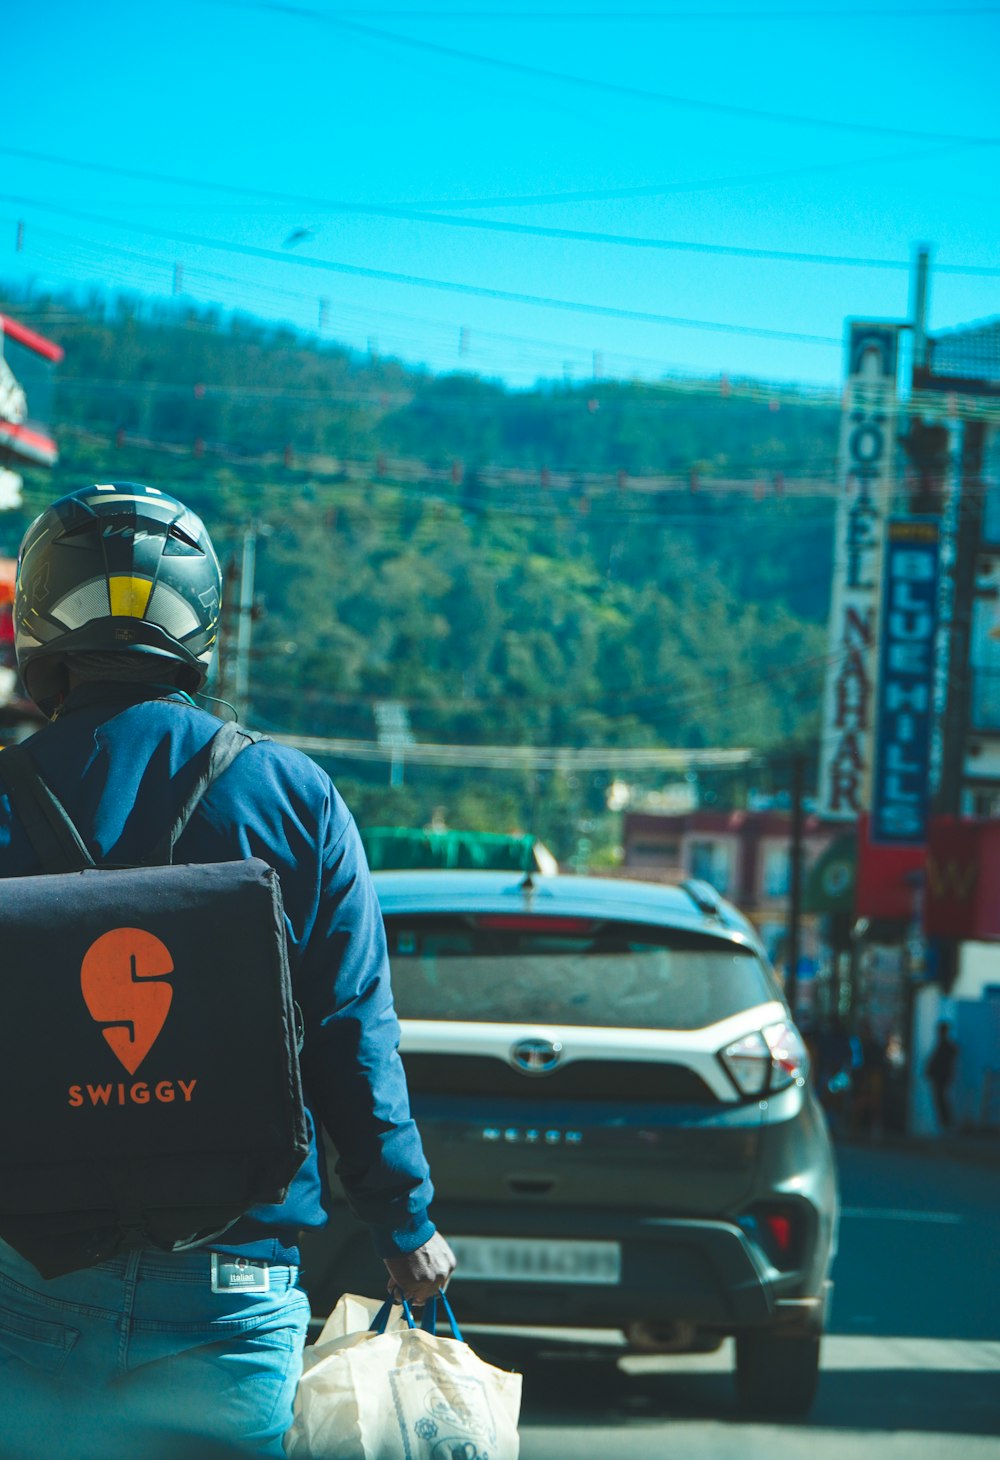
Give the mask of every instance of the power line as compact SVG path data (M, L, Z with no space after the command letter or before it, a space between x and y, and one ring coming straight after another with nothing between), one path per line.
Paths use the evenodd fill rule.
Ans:
M502 489L500 500L471 500L453 480L450 467L434 466L413 457L379 465L379 458L351 459L325 452L292 450L293 463L298 470L307 470L320 480L333 476L349 485L361 485L422 503L433 502L465 515L501 515L541 520L577 516L592 523L677 525L682 521L676 514L659 512L647 502L654 493L686 498L692 495L688 473L682 470L654 475L629 474L622 486L618 472L609 469L600 474L567 467L551 472L546 468L489 466L476 471L479 484L486 492ZM725 478L705 478L696 492L707 501L734 494L759 500L831 500L839 492L834 474L817 470L802 478L782 469L784 480L780 492L774 488L774 468L766 475L735 474ZM171 456L190 455L194 443L190 440L166 442L123 429L114 447ZM228 461L265 466L282 457L281 451L232 449L218 442L199 442L199 454ZM111 439L91 429L70 423L60 433L110 446ZM592 505L603 497L611 499L615 506ZM452 481L452 492L440 492L439 486ZM538 481L543 472L551 479L546 487ZM584 511L573 503L581 498L588 502ZM711 512L697 513L696 521L712 516Z
M215 239L180 231L159 229L140 223L140 230L152 236L296 267L376 279L386 282L490 299L504 303L512 303L637 322L840 348L843 342L840 338L800 332L695 319L526 293L407 274L262 248L258 246ZM119 220L15 194L3 193L0 197L17 204L34 207L106 226L124 229L135 226Z
M575 242L583 242L641 249L692 253L804 264L910 271L911 261L859 256L837 255L677 240L537 225L520 224L499 220L473 219L418 210L392 207L351 207L349 211L467 229ZM954 274L1000 277L1000 267L987 266L935 265L936 271Z
M656 380L643 382L643 397L625 401L616 393L620 382L608 379L570 382L560 393L540 392L547 409L579 410L582 402L589 413L625 405L630 412L642 414L659 410L664 403L651 397L685 394L711 399L717 395L745 402L766 403L770 410L805 407L825 410L840 409L841 394L823 386L815 388L725 376L714 378L661 370ZM956 419L997 421L1000 408L991 398L951 392L947 399L949 414ZM417 384L395 395L384 386L373 386L369 391L338 395L335 400L384 407L422 402ZM326 390L308 391L230 383L219 385L201 383L214 394L244 395L267 394L303 400L334 399ZM519 395L497 395L478 402L436 393L425 403L471 414L492 414L503 404L520 405ZM920 409L939 413L943 399L938 391L919 391L884 407L902 417ZM579 350L583 348L478 330L477 334L549 348ZM62 378L69 384L98 389L137 385L131 381ZM112 245L93 245L103 254L106 250L167 267L167 262ZM142 388L187 391L192 382L169 382L146 379ZM278 289L271 291L315 303L314 296ZM192 268L186 272L241 282L229 276ZM60 323L87 325L87 319L62 314ZM31 317L42 323L51 316L38 309L31 311ZM216 326L209 322L203 328L222 337ZM446 325L417 319L414 323L429 323L444 330ZM269 286L252 286L267 291Z
M417 206L429 210L468 210L568 204L595 201L612 201L643 197L651 198L762 182L781 181L806 175L839 173L860 167L889 166L950 154L957 147L949 145L885 157L825 163L801 164L766 173L737 174L685 182L674 182L541 194L424 200ZM91 163L27 149L0 146L0 153L55 165L75 167L95 172L178 186L185 186L318 209L336 206L333 200L306 194L296 194L250 188L98 163Z
M275 741L310 754L379 762L399 756L412 764L463 766L471 768L578 771L613 769L687 768L697 765L709 768L748 765L758 753L748 749L681 750L655 747L644 749L622 747L592 748L537 746L497 746L416 742L403 747L392 747L371 741L329 738L270 732Z
M467 348L467 353L482 357L482 340L517 345L552 355L564 363L570 356L580 356L580 370L590 366L594 352L591 346L496 331L477 325L474 332L475 346ZM186 264L185 269L186 293L196 280L208 280L234 286L240 303L245 309L247 296L268 295L292 300L316 310L318 302L315 294L255 281L251 283L235 276ZM342 300L330 300L330 310L336 309L338 316L352 316L369 330L373 319L433 329L452 340L456 339L454 321L349 304ZM175 261L111 244L89 245L71 235L57 230L35 227L32 231L32 238L63 240L72 245L77 253L88 251L103 263L107 279L107 256L111 254L158 266L169 272ZM643 365L655 368L660 381L668 375L694 383L701 378L677 367L666 365L663 359L605 348L600 350L606 362L618 361L623 369ZM76 315L58 314L30 307L31 315L39 321L87 325L87 318ZM817 387L813 393L826 399L830 394L827 388ZM424 335L411 334L411 340L426 347ZM214 305L220 301L220 292L217 288L208 302ZM733 392L739 394L744 388L737 382ZM5 219L0 222L15 223L16 219ZM343 344L338 347L347 350L353 348ZM326 322L333 324L332 312ZM609 369L606 379L615 374Z
M271 400L306 404L367 406L384 412L411 409L442 415L494 419L503 424L505 417L523 418L525 411L540 405L547 416L592 414L641 416L660 415L675 408L679 398L688 403L717 405L718 384L708 381L672 384L662 380L644 387L641 395L604 394L603 399L588 399L588 391L602 389L599 384L559 394L532 393L527 401L519 394L472 399L462 394L450 395L438 390L423 396L417 384L402 388L373 386L355 390L323 385L311 388L283 385L270 381L253 384L241 381L167 380L146 375L140 381L127 377L73 376L60 372L55 383L58 392L80 396L129 391L136 400L156 395L190 397L196 383L199 400ZM780 390L749 386L734 393L746 403L768 407L837 410L837 398L781 397ZM909 402L903 402L894 413L888 406L885 414L909 415ZM556 477L571 468L548 467ZM62 323L79 322L67 315Z
M800 164L766 172L745 173L690 181L651 184L599 189L587 189L568 192L485 198L432 200L422 202L422 207L461 210L561 205L583 202L627 200L637 198L658 198L693 192L714 191L724 188L797 179L806 176L838 174L868 167L886 167L948 155L958 150L964 150L967 144L961 143L887 156L833 162ZM926 179L921 179L921 188L926 192Z
M220 4L231 4L240 9L267 10L314 19L348 19L360 16L382 20L435 20L561 22L595 21L634 22L746 20L756 23L763 20L778 21L828 19L851 23L858 19L932 19L957 16L982 17L1000 14L1000 6L987 6L818 8L742 10L726 9L621 11L584 10L536 11L358 9L339 7L321 12L289 5L264 3L248 4L233 0L214 0Z
M276 3L238 4L239 9L265 9L325 23L345 32L462 61L525 75L548 82L556 82L614 95L722 115L736 116L759 121L869 135L878 135L991 147L1000 145L1000 137L954 134L786 113L680 96L593 78L581 77L397 34L337 17L330 13L282 4Z
M88 161L0 145L0 154L102 174L126 177L173 186L190 187L249 198L260 198L354 215L393 218L455 228L645 249L687 252L785 262L907 271L911 269L911 261L864 256L838 255L618 234L595 230L583 230L513 223L501 220L472 219L443 213L441 204L418 207L370 204L251 188ZM936 273L1000 277L1000 267L934 263ZM448 206L467 207L472 205L455 202Z
M599 382L562 393L536 392L525 398L520 394L499 395L478 399L438 392L422 396L418 384L396 389L377 385L354 391L322 386L309 389L269 383L168 381L151 377L136 380L59 374L56 388L80 395L128 390L137 398L154 395L190 395L196 384L200 399L278 400L308 404L367 406L385 412L410 408L455 416L498 418L504 411L516 415L540 405L547 414L627 414L634 417L660 414L677 404L671 397L695 398L694 404L715 404L720 393L718 382L696 379L662 379L642 386L640 396L622 395L616 389L609 395L600 392L616 382ZM802 395L760 382L749 382L726 389L725 396L772 410L821 409L829 413L839 409L839 397L831 393ZM949 418L996 422L1000 417L1000 406L993 398L950 394L946 401ZM902 419L922 410L940 410L944 399L938 391L917 391L907 399L884 403L884 414ZM832 457L824 467L811 466L810 477L836 476L838 469ZM577 469L544 464L554 480ZM489 464L474 464L479 475L504 470ZM537 466L509 467L510 471L527 475L541 468ZM788 459L779 457L770 470L790 470ZM392 457L395 469L405 470L410 458ZM708 486L714 478L703 475L702 484ZM642 479L643 473L631 472L629 477ZM646 479L654 483L658 476L646 474ZM68 315L63 323L78 322ZM591 389L599 393L596 398L588 396Z

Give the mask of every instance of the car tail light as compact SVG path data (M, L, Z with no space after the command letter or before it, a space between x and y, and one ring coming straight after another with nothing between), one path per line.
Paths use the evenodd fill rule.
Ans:
M765 1215L764 1222L770 1236L773 1247L781 1254L786 1257L792 1248L793 1227L791 1219L788 1215L772 1212Z
M808 1074L809 1064L807 1050L795 1026L789 1022L783 1021L766 1027L763 1032L771 1052L772 1064L771 1088L776 1089L797 1081L804 1082Z
M741 1094L748 1096L761 1095L767 1090L770 1078L771 1064L771 1054L770 1049L761 1031L756 1031L729 1045L720 1052L722 1061Z
M751 1240L761 1248L772 1265L780 1270L789 1270L799 1264L802 1248L804 1231L801 1213L791 1205L756 1207L739 1220L739 1225Z
M781 1021L749 1034L727 1046L719 1053L722 1062L742 1095L749 1097L763 1095L795 1083L804 1083L808 1070L808 1055L798 1032L789 1021Z
M480 914L470 919L476 927L487 930L548 933L555 937L564 936L592 936L602 925L593 919L553 916L537 916L517 914Z

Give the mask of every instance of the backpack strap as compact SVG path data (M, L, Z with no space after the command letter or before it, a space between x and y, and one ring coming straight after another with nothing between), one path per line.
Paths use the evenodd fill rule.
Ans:
M30 754L23 745L13 745L0 752L0 771L7 783L12 804L46 873L76 872L95 868L96 864L67 811L37 770ZM243 749L268 737L260 733L243 730L230 722L225 722L209 743L207 759L194 788L166 834L140 865L146 866L165 865L172 861L174 847L201 799L215 779L224 772Z
M46 873L75 872L93 868L97 865L64 807L39 774L29 753L21 744L14 744L0 752L0 769L7 784L11 802Z
M143 859L142 865L165 865L172 862L174 848L200 801L211 785L232 763L241 752L250 745L270 738L263 734L245 730L232 722L224 722L209 744L208 759L191 793L168 831L149 856Z

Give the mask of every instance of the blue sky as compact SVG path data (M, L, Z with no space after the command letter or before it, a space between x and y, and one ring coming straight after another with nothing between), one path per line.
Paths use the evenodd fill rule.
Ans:
M838 385L845 317L907 317L910 257L919 241L932 245L930 328L938 331L1000 313L1000 109L997 104L1000 5L875 5L627 0L617 17L603 0L545 0L545 8L363 3L354 7L219 0L125 3L36 0L5 17L4 127L0 144L0 280L32 278L41 286L102 284L169 298L177 281L185 299L287 320L341 342L444 370L467 369L523 386L541 377L729 375ZM840 262L763 257L760 251L823 256Z

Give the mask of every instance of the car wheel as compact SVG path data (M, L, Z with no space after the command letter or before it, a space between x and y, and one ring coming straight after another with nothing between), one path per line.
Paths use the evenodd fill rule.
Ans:
M804 1415L812 1405L818 1385L820 1358L820 1333L782 1334L764 1330L741 1333L736 1340L736 1389L741 1406L754 1414L773 1417L796 1417Z

